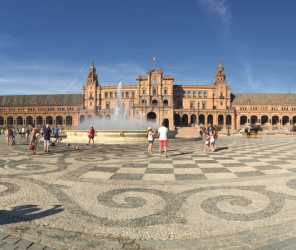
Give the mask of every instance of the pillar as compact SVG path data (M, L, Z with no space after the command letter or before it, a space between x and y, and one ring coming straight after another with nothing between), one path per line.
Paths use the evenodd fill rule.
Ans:
M46 119L43 119L43 125L46 125Z
M208 123L208 115L205 115L205 125L204 123L205 127L206 127Z

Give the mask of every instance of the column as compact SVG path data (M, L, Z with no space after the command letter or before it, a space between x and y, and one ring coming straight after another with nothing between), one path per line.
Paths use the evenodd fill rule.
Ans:
M293 120L289 119L289 124L292 125L292 121Z
M205 127L206 127L208 123L208 115L205 115L205 125L204 123Z
M43 119L43 125L46 125L46 119Z

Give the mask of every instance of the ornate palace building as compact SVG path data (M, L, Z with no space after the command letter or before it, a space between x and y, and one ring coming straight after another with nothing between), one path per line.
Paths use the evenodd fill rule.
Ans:
M296 94L263 94L231 93L231 86L227 84L224 68L220 60L214 83L210 85L174 85L174 79L173 74L164 77L162 69L149 69L146 76L136 76L136 85L128 85L122 86L121 91L117 94L117 86L103 86L99 84L95 66L93 62L85 84L82 89L82 94L48 95L22 95L0 96L0 128L6 125L25 126L32 124L41 125L49 124L67 129L74 129L77 125L85 120L95 116L108 118L112 118L112 114L117 102L116 96L121 93L124 110L129 110L131 116L146 119L155 119L159 125L164 120L169 128L173 129L177 126L195 126L199 123L202 128L208 123L220 124L225 131L228 127L232 130L240 129L248 124L259 124L268 129L289 130L296 121Z

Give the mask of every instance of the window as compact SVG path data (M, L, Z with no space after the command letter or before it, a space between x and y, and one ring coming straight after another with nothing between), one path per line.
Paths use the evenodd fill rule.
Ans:
M203 101L202 104L202 109L206 109L206 101Z
M153 95L156 95L156 89L154 87L153 91Z
M165 88L164 92L165 96L167 94L167 90Z
M196 97L196 92L194 91L193 93L193 97Z
M221 100L220 105L222 105L222 101Z
M216 91L214 91L213 94L214 97L216 95Z
M108 100L106 103L106 109L110 109L110 102Z
M186 93L187 92L183 91L183 97L186 97Z
M180 97L180 92L178 90L176 93L177 98L178 97Z
M178 109L181 109L182 107L182 101L180 99L178 102Z
M105 98L108 98L108 93L106 92L105 94Z
M115 98L117 98L117 92L115 92Z
M167 84L167 81L165 81L165 84Z
M202 97L202 93L200 92L198 92L198 97Z
M126 98L129 98L129 92L126 92Z
M189 91L188 93L188 97L191 97L191 92Z
M110 93L110 98L113 98L113 92Z
M204 97L207 98L207 92L204 92Z
M143 95L145 95L145 89L143 89Z
M90 106L92 106L92 102L90 102Z
M135 93L133 91L132 93L132 97L135 97Z
M227 92L227 97L228 95L228 90Z

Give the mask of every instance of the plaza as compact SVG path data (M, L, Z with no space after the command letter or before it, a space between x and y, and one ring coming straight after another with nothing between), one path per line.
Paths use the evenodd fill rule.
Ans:
M81 144L76 151L62 143L50 148L51 153L44 153L42 142L37 148L37 156L31 156L24 138L17 136L15 146L5 146L3 134L0 143L0 215L0 249L151 249L295 249L296 239L295 207L296 203L296 149L292 148L294 136L264 136L259 139L245 139L241 136L219 136L217 143L217 152L204 152L204 141L191 141L168 144L168 158L158 158L158 146L156 141L151 155L147 154L147 143L104 145L97 141L94 147Z

